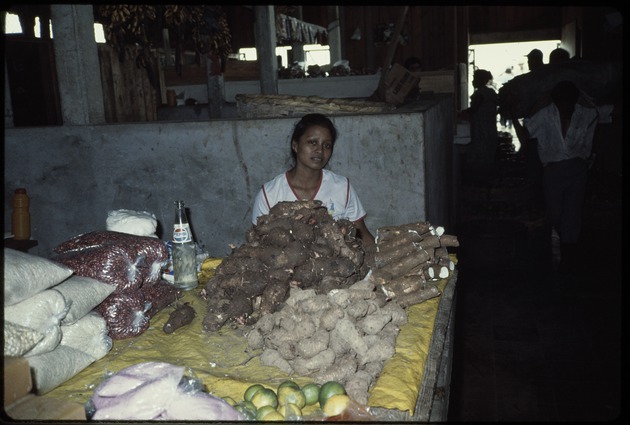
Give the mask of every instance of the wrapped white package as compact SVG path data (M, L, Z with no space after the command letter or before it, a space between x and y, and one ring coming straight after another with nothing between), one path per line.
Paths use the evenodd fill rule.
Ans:
M130 234L140 236L156 237L157 221L155 215L146 211L136 211L125 209L121 209L119 210L113 210L109 212L106 221L107 230Z

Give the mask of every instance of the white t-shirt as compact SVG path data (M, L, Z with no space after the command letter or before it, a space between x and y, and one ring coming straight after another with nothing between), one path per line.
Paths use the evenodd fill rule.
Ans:
M552 103L533 114L524 124L532 138L538 139L538 154L543 165L550 163L578 157L588 159L591 154L593 139L596 125L604 116L598 107L592 107L576 104L566 136L562 136L558 108Z
M354 222L365 217L366 212L348 178L337 174L327 169L323 169L320 180L319 186L312 200L320 200L335 220L346 219ZM290 185L285 171L263 185L255 198L252 215L252 221L255 226L259 216L268 214L271 207L282 201L297 201L301 200Z

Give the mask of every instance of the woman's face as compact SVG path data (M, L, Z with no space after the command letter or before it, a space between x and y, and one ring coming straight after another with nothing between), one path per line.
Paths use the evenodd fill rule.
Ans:
M326 127L315 125L308 128L300 138L292 141L292 148L296 154L297 166L303 166L315 170L320 170L324 168L332 155L333 147L333 141L331 133Z

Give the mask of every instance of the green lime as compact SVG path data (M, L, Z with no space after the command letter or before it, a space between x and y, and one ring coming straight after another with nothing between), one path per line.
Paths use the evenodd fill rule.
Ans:
M291 387L296 389L300 389L300 386L294 381L290 380L286 380L279 384L277 391L279 392L281 388L286 387Z
M255 420L261 420L270 413L272 412L276 412L276 410L273 406L267 405L263 406L257 410L255 418L257 419Z
M267 405L271 406L275 409L278 405L278 398L276 394L272 389L266 388L262 388L255 392L251 400L251 401L257 409Z
M243 397L245 401L251 401L252 398L255 393L259 390L265 388L263 385L259 384L254 384L250 386L249 386L244 393L244 397Z
M278 389L277 398L278 396L278 403L281 405L285 405L291 403L296 405L302 409L306 404L306 398L304 394L301 389L288 385Z
M323 413L328 417L335 416L340 414L347 409L348 405L350 402L350 397L345 394L335 394L328 398L322 408Z
M229 404L229 405L234 406L235 406L236 402L234 399L228 396L224 397L223 396L223 400Z
M336 381L328 381L321 386L319 393L319 403L322 408L326 402L329 398L335 395L345 395L346 393L344 386L340 383Z
M255 405L250 401L245 400L239 403L240 404L241 404L246 408L253 411L254 412L256 412L257 409Z
M277 410L273 410L264 416L262 420L265 421L283 421L285 420L283 415L279 412Z
M305 396L306 405L310 406L315 404L319 401L320 386L316 383L309 383L302 387L302 391Z
M292 403L289 403L284 405L280 405L277 410L280 412L287 421L292 420L290 421L302 420L302 412L301 408L297 405Z
M255 420L256 418L256 409L254 405L250 402L240 402L235 405L234 404L234 408L237 412L241 413L246 420Z

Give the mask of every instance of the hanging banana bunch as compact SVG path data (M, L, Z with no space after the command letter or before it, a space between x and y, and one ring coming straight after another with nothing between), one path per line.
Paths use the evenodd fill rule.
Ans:
M147 27L148 23L156 19L156 11L155 6L151 5L127 4L117 4L115 5L105 5L99 6L99 12L103 21L104 31L106 41L118 48L120 52L124 50L124 45L129 45L138 44L142 46L148 46L149 42L149 38L147 34ZM124 61L125 57L121 55L120 60Z
M195 50L198 63L202 54L213 53L225 59L232 50L230 30L224 13L221 6L172 4L159 5L133 4L100 5L98 9L99 21L103 24L106 41L118 49L120 62L125 60L125 46L138 44L144 49L136 59L137 65L148 68L149 56L151 45L163 45L162 28L168 28L172 32L175 45L176 65L177 73L181 76L182 54L185 49Z
M201 19L193 29L192 35L198 52L203 53L211 52L221 57L225 58L232 52L231 45L231 36L229 27L224 13L220 6L205 6L203 12Z

